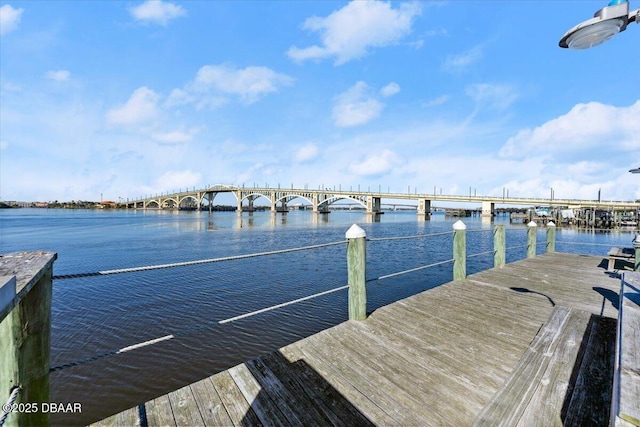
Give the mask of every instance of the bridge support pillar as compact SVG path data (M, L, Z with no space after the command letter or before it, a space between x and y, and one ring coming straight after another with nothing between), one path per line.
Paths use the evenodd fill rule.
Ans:
M238 201L237 206L237 212L243 212L244 209L242 204L243 200L242 196L242 192L236 192L236 196ZM249 195L251 196L247 196L248 206L247 204L246 210L250 212L254 211L253 201L259 196L253 196Z
M380 213L381 211L381 199L380 197L368 196L367 199L367 213Z
M281 207L279 208L278 209L277 202L272 201L271 204L271 212L273 213L280 212L284 212L288 211L286 201L283 200L281 203Z
M312 212L315 213L329 213L329 208L327 203L323 204L320 208L321 199L320 195L316 193L315 192L312 196Z
M240 191L236 191L235 193L237 200L237 207L236 211L241 214L243 210L242 205L242 194Z
M484 217L494 217L495 203L487 201L483 201L482 204L482 212L481 216Z
M428 216L430 215L431 205L431 200L427 199L419 199L418 202L417 214L420 215L424 215Z

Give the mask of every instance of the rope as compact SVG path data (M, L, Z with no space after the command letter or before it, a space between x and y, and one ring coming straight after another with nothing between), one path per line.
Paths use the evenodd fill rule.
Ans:
M407 236L389 237L381 238L367 238L367 241L384 241L395 240L410 239L428 237L439 236L444 235L453 234L453 230L448 232L444 232L428 234L417 235Z
M529 247L528 246L528 244L524 244L526 245L522 245L507 247L506 246L505 251L508 250L523 248Z
M218 321L213 324L203 325L191 329L185 330L172 334L124 347L120 349L102 353L81 360L60 365L50 368L49 372L53 372L71 367L80 365L94 361L102 358L127 352L158 343L170 340L174 338L189 335L207 328L213 328L221 325L267 312L325 295L342 290L347 289L350 285L346 285L328 290L269 307L222 320Z
M471 258L473 257L485 255L490 254L495 254L496 251L494 250L489 250L491 251L486 251L470 255L467 255L467 258Z
M581 242L573 242L567 241L569 242L563 241L556 241L556 244L560 243L563 244L567 244L584 245L603 246L612 247L610 246L615 245L614 243L606 244L599 243Z
M443 264L449 263L454 261L454 259L450 259L443 261L434 263L427 265L406 270L398 272L385 275L375 278L368 279L364 282L366 283L378 280L381 280L401 275L412 272L417 271L428 268Z
M2 406L2 409L0 413L0 427L3 426L9 413L11 413L19 392L21 391L21 386L14 386L11 390L9 398L6 404Z
M118 269L86 273L70 274L53 276L53 280L60 279L67 279L83 277L128 273L135 272L162 269L195 265L243 259L271 255L287 253L305 250L314 249L342 244L346 243L346 239L342 241L301 247L240 255L216 258L164 264Z

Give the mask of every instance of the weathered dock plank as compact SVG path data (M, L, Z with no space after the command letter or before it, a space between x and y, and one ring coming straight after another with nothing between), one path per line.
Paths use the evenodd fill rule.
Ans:
M255 379L260 385L264 393L274 402L279 402L278 408L285 418L293 425L300 425L311 426L320 425L319 420L323 417L313 406L308 404L303 393L297 395L290 393L282 383L261 359L255 359L245 364Z
M582 363L581 344L586 331L590 331L590 313L556 305L550 318L527 349L507 381L480 412L475 421L473 426L542 426L553 425L562 426L562 409L571 381L571 376L575 366L579 367Z
M306 356L305 360L313 367L318 366L319 358L328 365L334 373L343 377L352 386L364 394L378 406L382 408L399 423L403 425L428 425L427 415L420 412L421 405L419 401L410 393L397 386L389 376L380 375L381 371L369 358L364 359L338 343L334 334L336 329L332 328L308 338L303 349Z
M618 393L619 398L616 416L616 426L640 426L640 302L640 273L625 273L622 289L621 308L619 322L618 353L619 375L617 379L619 388Z
M204 421L195 400L192 390L190 386L186 386L168 395L176 426L204 426Z
M401 425L401 422L392 416L389 412L393 412L390 408L384 409L377 404L363 391L354 386L350 380L348 373L343 373L336 371L335 367L325 361L322 356L315 355L307 346L308 338L285 347L279 350L290 362L302 362L320 375L328 387L332 388L331 395L343 398L345 403L340 406L352 406L354 410L360 412L363 418L370 420L375 425Z
M213 383L233 424L233 425L252 426L258 426L262 425L250 404L239 389L228 371L224 371L211 377Z
M262 424L268 426L288 426L293 425L286 417L281 410L268 396L263 390L261 384L256 380L246 364L241 364L227 370L235 382L240 391L248 402L250 402L251 407Z
M608 316L615 324L619 279L605 272L602 258L556 253L525 260L472 275L468 279L449 283L378 309L364 321L349 321L289 345L274 353L237 366L188 386L193 395L181 410L194 410L206 425L469 425L517 368L519 362L540 330L549 320L555 306L561 305L581 313L583 334L591 314ZM559 412L570 421L585 403L574 390L590 389L601 373L590 376L567 367L563 374L547 370L538 375L539 389L545 392L533 397L548 405L549 415L541 415L553 420ZM565 357L569 348L578 345L582 337L578 328L557 338L566 346L556 351L559 358ZM585 340L599 342L606 332L593 330ZM593 355L584 352L584 360L596 360L606 357L591 349ZM167 402L178 402L172 392Z
M281 381L285 381L290 393L298 396L305 395L307 399L311 401L307 407L311 411L316 411L321 414L314 420L326 425L372 426L372 423L350 404L314 370L301 359L290 363L281 352L275 352L260 359Z
M195 402L202 417L205 425L232 425L233 423L226 410L215 388L211 379L207 378L190 385L191 389L195 398Z
M146 403L144 408L148 425L153 426L173 427L177 426L171 406L169 395L163 395Z

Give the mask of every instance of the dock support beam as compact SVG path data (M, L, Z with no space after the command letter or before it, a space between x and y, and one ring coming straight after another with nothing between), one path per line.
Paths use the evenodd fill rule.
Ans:
M554 222L550 221L547 225L546 238L546 253L551 253L555 252L555 237L556 227Z
M537 225L533 220L527 224L528 229L527 232L527 258L532 258L536 256L536 239Z
M52 273L53 262L57 257L56 253L40 252L19 252L4 255L0 261L0 276L5 276L0 283L0 292L3 296L0 306L0 370L0 402L7 402L13 389L20 386L15 403L37 405L36 408L41 408L43 403L50 402L49 391ZM49 412L35 411L14 411L8 414L7 425L49 425ZM5 277L8 273L15 277Z
M346 233L347 243L347 256L348 278L349 291L348 292L348 311L350 320L366 320L366 288L365 284L366 264L366 245L365 240L366 236L366 232L354 223Z
M494 229L494 267L501 267L505 266L506 262L506 244L505 225L496 225Z
M454 235L453 238L453 280L462 280L466 279L466 225L460 220L453 224Z

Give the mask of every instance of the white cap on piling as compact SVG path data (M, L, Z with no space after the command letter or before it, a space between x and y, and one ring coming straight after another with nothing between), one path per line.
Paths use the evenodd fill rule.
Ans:
M366 237L366 232L360 227L356 224L354 223L347 231L345 235L347 239L362 238Z
M551 227L555 227L556 226L554 222L553 221L549 221L547 225L547 226Z
M466 226L462 220L458 220L458 221L454 223L452 227L453 227L454 230L466 230Z
M537 223L533 221L530 221L527 225L527 227L537 227Z

